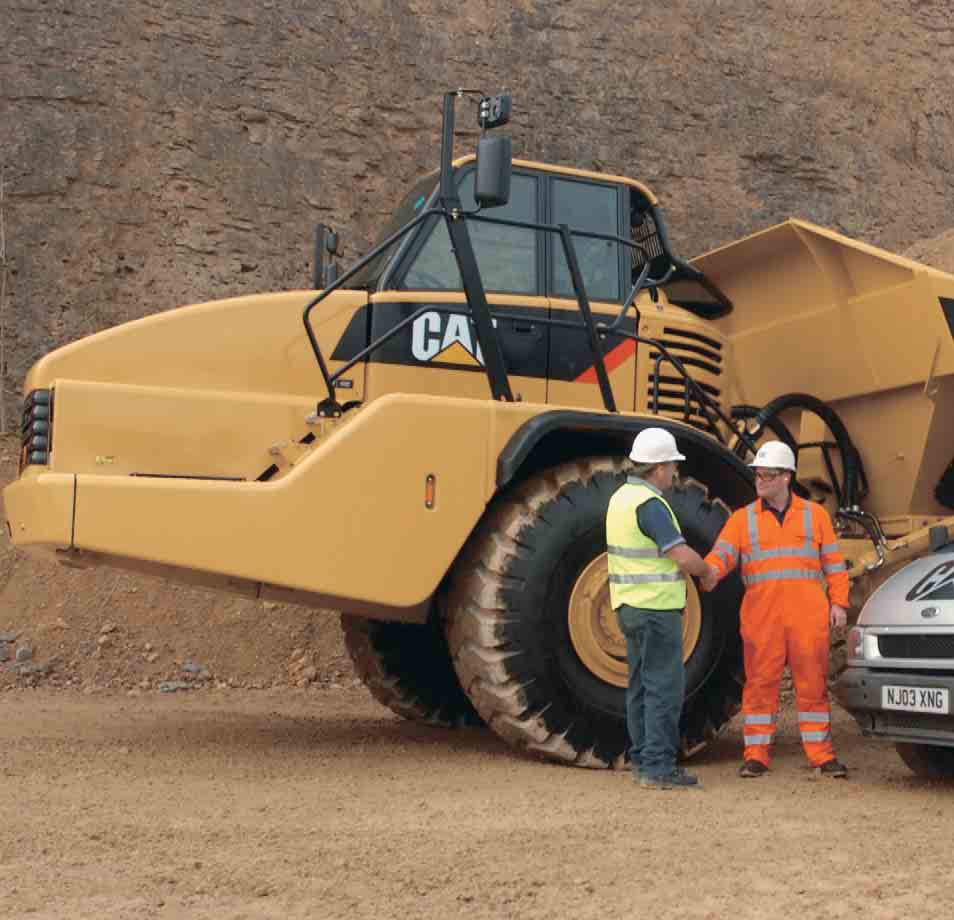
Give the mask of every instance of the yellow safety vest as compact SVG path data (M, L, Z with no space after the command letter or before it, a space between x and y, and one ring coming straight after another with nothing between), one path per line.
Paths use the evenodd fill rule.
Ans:
M637 509L651 498L658 498L670 513L677 531L681 532L677 518L662 494L640 478L632 476L613 495L609 504L606 521L607 546L611 605L614 610L625 604L633 607L657 610L682 610L686 604L686 584L683 574L676 563L660 553L658 545L640 530L637 517Z

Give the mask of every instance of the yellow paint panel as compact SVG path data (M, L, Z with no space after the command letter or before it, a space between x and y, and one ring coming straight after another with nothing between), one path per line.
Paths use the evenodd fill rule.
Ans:
M179 308L120 325L53 351L35 364L26 379L25 391L49 386L58 378L163 387L175 387L289 395L320 398L323 393L322 379L302 322L302 310L316 292L302 291L235 298ZM326 357L330 355L355 311L367 302L366 292L337 291L312 312L312 324ZM347 375L354 383L346 398L361 399L364 391L363 366L359 366ZM342 366L342 362L328 362L331 372Z
M55 386L52 470L76 473L165 475L256 478L274 461L269 448L299 439L312 430L305 419L315 408L315 398L166 387L147 387L60 380Z
M40 548L46 552L57 548L64 549L70 547L72 532L74 488L75 477L71 475L55 474L28 467L20 478L3 489L3 500L5 516L10 528L10 537L15 546L26 548Z
M491 445L493 402L390 395L364 409L276 483L238 483L85 475L78 476L75 543L79 548L258 581L365 602L410 606L427 598L443 575L489 500L496 456ZM429 474L436 477L439 500L434 510L425 508L425 483ZM515 427L526 415L512 419Z

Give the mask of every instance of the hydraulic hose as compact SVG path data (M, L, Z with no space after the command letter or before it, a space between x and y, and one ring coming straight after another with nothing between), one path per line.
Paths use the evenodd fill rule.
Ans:
M755 420L755 437L766 427L797 451L798 446L787 427L778 416L791 409L801 409L817 415L826 425L832 434L842 459L844 475L841 491L841 505L845 508L856 508L863 491L867 491L867 480L860 456L851 439L846 427L836 412L820 399L809 394L793 393L780 396L751 414L753 407L745 405L734 407L732 411L733 417Z
M773 417L764 421L764 427L768 427L777 437L796 452L798 448L797 442L785 423L779 418ZM731 407L731 418L735 420L747 421L757 417L761 411L760 407L748 404L738 404Z

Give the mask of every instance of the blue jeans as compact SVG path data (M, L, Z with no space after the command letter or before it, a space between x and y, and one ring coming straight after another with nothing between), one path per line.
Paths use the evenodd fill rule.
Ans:
M630 753L631 767L653 777L666 775L675 768L680 739L679 724L685 686L685 674L682 653L682 611L656 611L623 605L615 611L621 630L626 638L629 680L626 696L627 726L631 744Z

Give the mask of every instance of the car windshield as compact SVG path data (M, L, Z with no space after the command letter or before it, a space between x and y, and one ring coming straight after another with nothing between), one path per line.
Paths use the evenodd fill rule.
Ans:
M415 217L425 206L436 188L438 179L437 171L433 171L424 176L414 184L404 198L379 231L372 247L378 245ZM375 258L356 275L347 286L353 288L370 289L375 287L386 263L394 253L398 243Z

